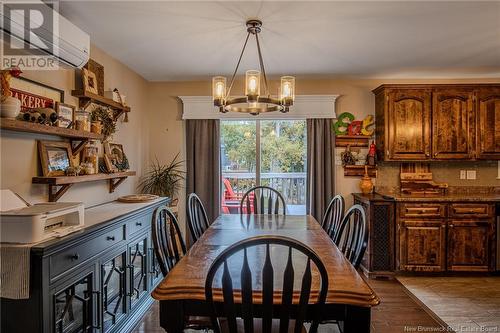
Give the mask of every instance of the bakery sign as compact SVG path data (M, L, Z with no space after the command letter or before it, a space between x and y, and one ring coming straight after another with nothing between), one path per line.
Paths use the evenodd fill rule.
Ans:
M25 112L31 109L38 108L54 108L54 100L46 97L11 88L12 97L19 99L21 102L21 112Z
M31 109L38 108L54 108L56 102L64 102L64 91L59 89L48 86L44 84L21 77L11 77L11 88L12 96L20 100L21 102L21 111L25 112Z

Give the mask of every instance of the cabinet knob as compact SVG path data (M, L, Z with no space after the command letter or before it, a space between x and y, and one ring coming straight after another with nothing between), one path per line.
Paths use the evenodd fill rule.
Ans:
M430 156L430 153L426 153L425 156L428 157Z
M79 255L80 254L77 253L73 254L71 257L70 255L70 259L74 261L79 259Z
M455 225L451 224L450 223L449 228L453 228L454 226Z
M142 223L140 222L136 222L136 226L142 226Z
M107 238L106 239L110 241L114 241L115 240L115 236L107 236Z

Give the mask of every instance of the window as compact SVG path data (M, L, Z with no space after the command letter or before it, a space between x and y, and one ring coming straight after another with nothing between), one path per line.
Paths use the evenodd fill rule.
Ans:
M253 186L264 185L269 186L277 190L284 196L287 206L287 214L305 214L306 186L306 120L221 120L221 165L222 185L221 212L226 213L239 213L239 206L241 198L245 192Z

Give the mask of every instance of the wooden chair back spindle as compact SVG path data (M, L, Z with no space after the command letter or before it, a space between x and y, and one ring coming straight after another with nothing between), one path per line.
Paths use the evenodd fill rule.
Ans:
M209 226L209 221L203 204L201 200L195 193L191 193L188 197L187 204L187 211L188 225L193 241L196 242L201 236Z
M217 333L221 331L219 317L225 318L229 332L238 332L238 327L243 326L244 333L252 333L256 331L271 332L273 325L273 318L279 321L279 332L288 332L290 322L294 325L293 332L302 332L304 320L309 307L312 279L312 273L311 260L316 267L321 280L317 300L314 305L317 316L313 321L309 332L316 332L320 321L321 309L316 307L324 305L328 288L328 275L326 269L318 255L307 246L291 238L280 236L256 236L236 243L224 250L213 262L208 272L205 284L205 294L206 300L213 311L211 316L213 330ZM282 246L289 249L280 253L286 254L287 259L279 258L287 261L283 273L283 281L280 313L273 313L275 271L271 259L271 245ZM233 283L228 262L233 255L243 252L243 257L240 274L241 308L241 315L236 314ZM292 257L292 249L306 256L307 260L301 282L299 302L293 302L293 292L295 276ZM248 257L248 248L265 245L265 258L260 277L252 275ZM215 303L213 297L213 280L222 268L222 277L221 282L223 301ZM262 303L254 303L252 284L254 278L258 281L262 281ZM260 323L263 327L253 327L260 321L254 321L255 318L261 318ZM243 321L243 325L238 325L238 317ZM258 306L261 311L255 311ZM217 308L223 313L217 313Z
M285 200L279 191L267 186L256 186L247 191L243 196L240 203L240 212L248 214L263 214L286 215L286 205Z
M163 206L156 209L153 215L152 228L152 240L155 254L163 276L166 276L168 273L186 253L186 247L179 227L175 215L167 207Z

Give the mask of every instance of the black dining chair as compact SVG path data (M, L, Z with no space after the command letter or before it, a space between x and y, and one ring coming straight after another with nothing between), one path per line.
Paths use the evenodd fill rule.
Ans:
M203 204L201 200L195 193L191 193L188 197L187 204L187 215L188 225L193 242L197 241L209 226L208 218Z
M212 264L208 272L205 285L205 298L212 311L211 318L214 332L243 332L247 333L260 332L306 332L303 325L307 313L313 313L316 317L312 322L309 332L317 332L323 306L325 302L328 288L328 275L325 267L318 255L306 245L291 238L280 236L270 236L262 235L243 240L232 245L223 251ZM294 266L292 262L292 252L302 253L304 261L304 271L300 284L300 295L297 301L293 301L295 274ZM312 283L311 262L316 266L320 279L318 295L314 304L315 310L311 312L309 303ZM256 252L260 254L259 249L266 252L261 254L266 257L263 266L260 270L249 264L249 256ZM222 299L215 301L213 281L221 270ZM236 276L231 276L230 270L234 272L238 270L239 280L236 284L241 296L241 306L235 306L235 297L233 280ZM278 312L274 296L274 287L275 281L283 281L281 298ZM253 294L253 285L262 283L261 288L256 288L263 292L256 303ZM271 257L276 260L275 264L284 270L275 271ZM250 266L254 269L261 271L261 276L251 272ZM242 254L242 258L233 258L237 254ZM271 256L271 251L281 251ZM299 259L295 257L293 260L297 263ZM236 313L237 309L241 309L241 313Z
M329 203L325 212L322 223L322 227L329 236L333 239L337 237L340 229L340 225L344 216L345 203L344 198L340 195L336 195Z
M338 235L333 240L334 242L353 266L357 269L360 264L366 249L368 240L368 232L366 224L366 219L365 212L362 206L358 204L351 207L346 213L341 223Z
M286 204L284 199L280 192L268 186L256 186L247 191L243 196L240 203L240 213L255 214L265 214L286 215Z
M153 215L152 228L152 241L156 258L163 276L166 277L168 273L175 265L186 253L186 246L175 216L170 209L165 206L156 209ZM206 330L211 329L211 319L207 317L192 316L185 319L185 329Z
M153 215L152 228L152 240L155 254L163 276L165 276L186 253L186 246L184 241L176 218L172 211L165 206L156 209Z

